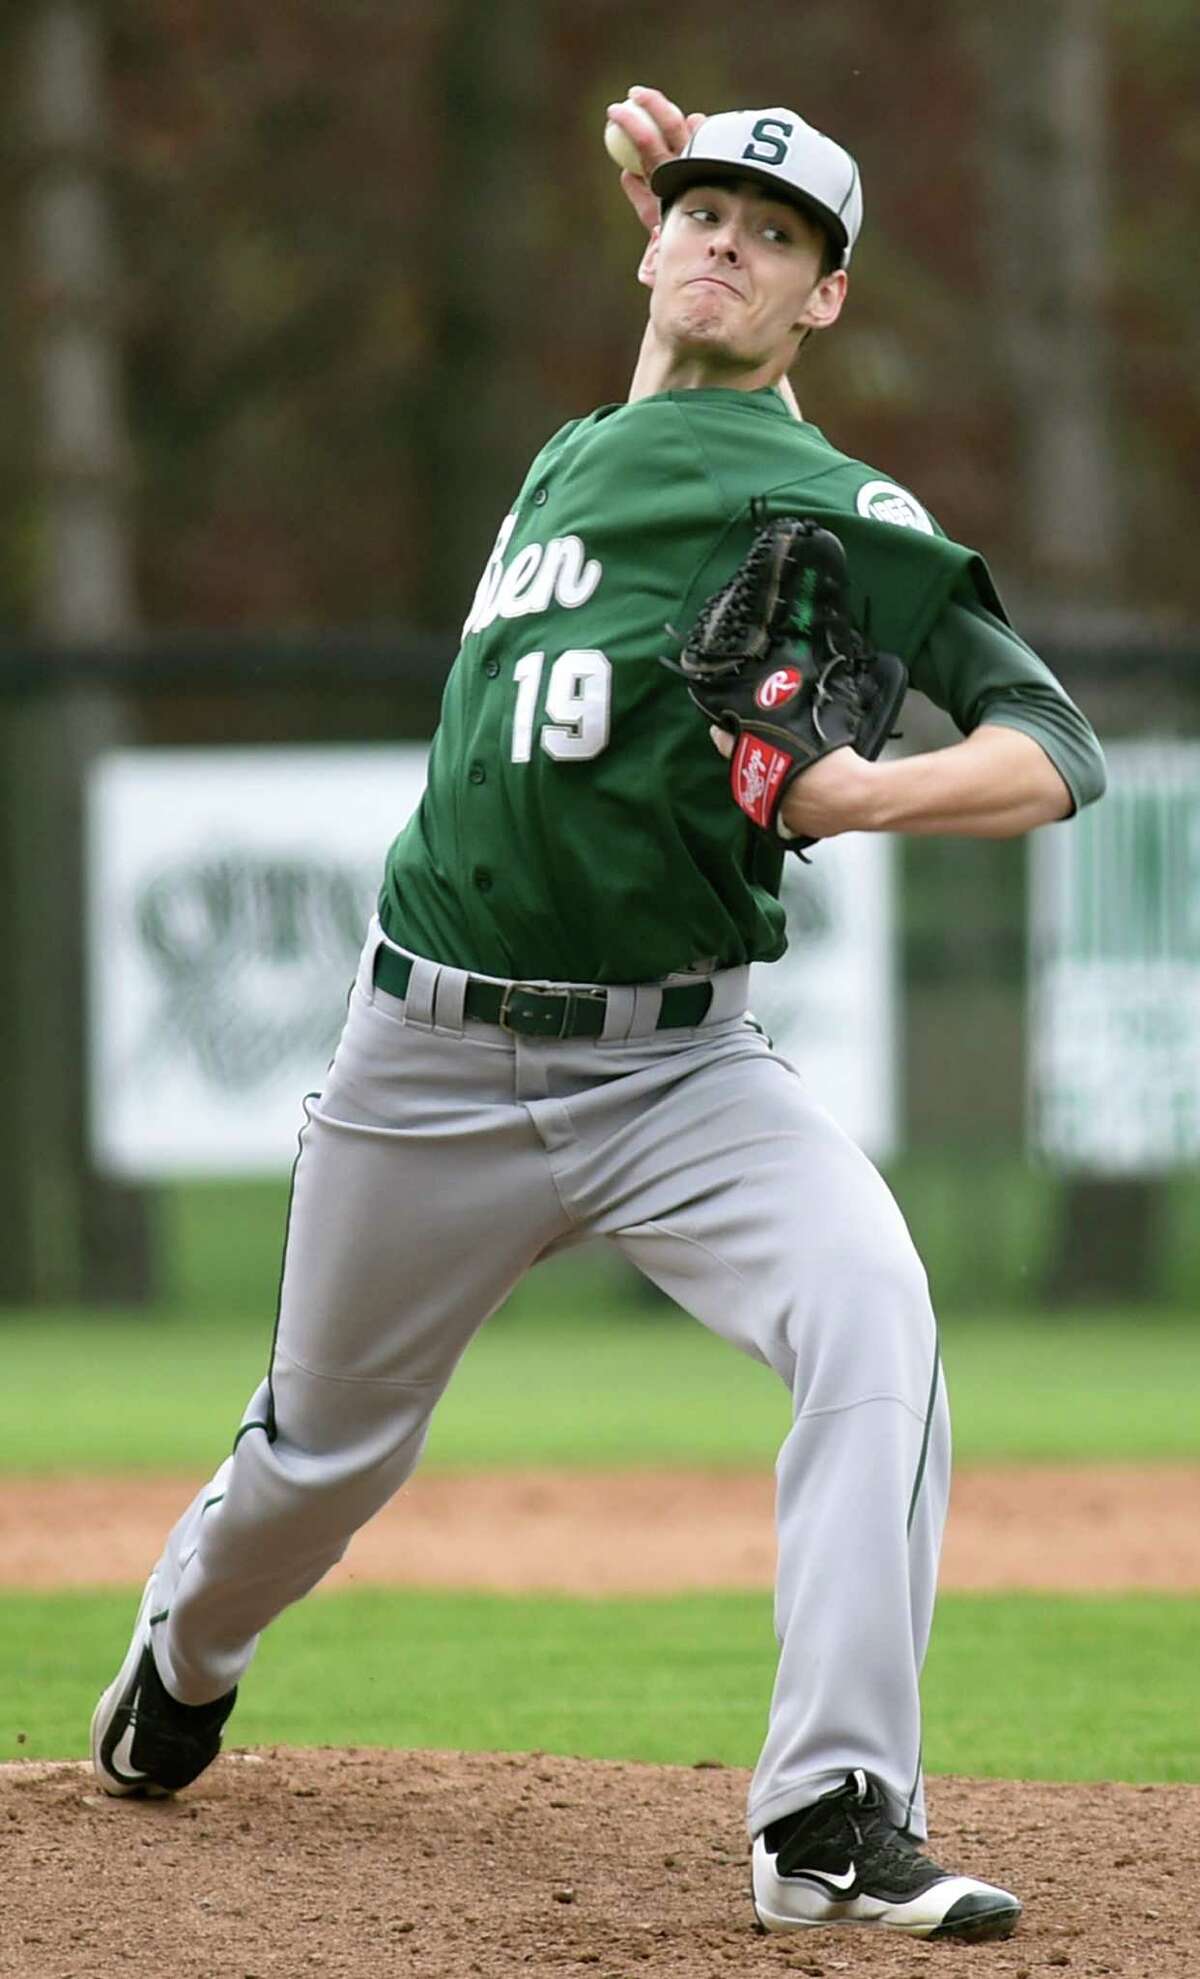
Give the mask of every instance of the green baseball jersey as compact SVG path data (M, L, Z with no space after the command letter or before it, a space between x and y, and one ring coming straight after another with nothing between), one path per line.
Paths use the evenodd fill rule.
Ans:
M379 907L385 931L408 948L446 963L498 977L614 983L650 981L678 971L777 958L785 946L784 914L777 898L785 849L755 830L731 799L727 769L680 680L658 662L707 596L733 574L766 513L814 515L847 545L854 611L878 645L912 660L955 592L1001 612L984 563L946 538L908 492L835 450L814 426L796 421L774 389L674 391L603 409L562 429L536 457L486 563L448 681L421 806L390 850ZM987 699L977 678L958 690L942 664L930 691L952 713Z

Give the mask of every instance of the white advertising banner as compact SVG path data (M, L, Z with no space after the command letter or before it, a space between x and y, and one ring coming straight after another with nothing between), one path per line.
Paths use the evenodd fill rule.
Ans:
M346 997L380 881L386 847L411 814L424 787L424 746L128 749L102 756L93 767L88 794L88 920L91 1137L94 1157L105 1171L129 1178L286 1172L294 1158L304 1093L319 1088L344 1018Z
M751 1008L780 1051L796 1065L813 1095L873 1159L883 1159L898 1145L898 1117L896 1027L898 1006L894 912L895 843L884 835L850 834L818 845L806 866L790 855L786 863L782 897L788 909L789 947L781 961L752 969Z
M1037 834L1031 842L1030 956L1030 1109L1033 1148L1063 1170L1117 1176L1162 1172L1200 1159L1200 742L1138 741L1108 748L1109 788L1105 800L1059 828Z
M319 1089L343 1021L346 996L380 880L386 846L412 813L424 785L424 746L131 749L105 755L93 767L88 794L88 902L90 1105L92 1152L102 1170L130 1178L285 1173L294 1158L304 1093ZM791 945L783 961L753 970L754 1012L821 1101L868 1152L881 1157L895 1145L894 967L892 927L892 845L881 837L846 837L820 846L809 867L789 858L784 875Z

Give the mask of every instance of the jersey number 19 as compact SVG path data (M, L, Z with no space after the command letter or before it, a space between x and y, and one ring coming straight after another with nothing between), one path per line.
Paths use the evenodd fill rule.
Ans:
M556 761L576 761L596 757L607 745L610 731L611 663L604 653L596 649L571 649L561 654L551 665L546 687L541 746ZM531 761L538 698L546 657L542 650L524 655L515 666L513 676L517 691L513 719L511 757L514 764Z

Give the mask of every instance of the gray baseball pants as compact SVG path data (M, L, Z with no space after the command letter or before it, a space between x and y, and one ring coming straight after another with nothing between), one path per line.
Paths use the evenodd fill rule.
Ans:
M861 1766L882 1780L895 1821L924 1836L918 1681L930 1626L949 1479L949 1421L925 1276L893 1197L865 1156L810 1099L799 1076L743 1017L746 971L719 974L709 1018L694 1030L653 1032L658 993L645 988L611 991L603 1038L543 1043L463 1018L464 974L417 960L404 1002L372 987L372 957L383 935L373 923L325 1090L309 1107L294 1182L271 1374L250 1400L232 1453L172 1531L157 1570L154 1645L162 1680L182 1702L205 1703L243 1678L261 1630L338 1562L354 1532L401 1488L419 1460L432 1412L469 1340L535 1260L585 1236L603 1236L704 1325L775 1370L792 1394L795 1418L777 1459L777 1677L749 1803L750 1831L810 1802Z

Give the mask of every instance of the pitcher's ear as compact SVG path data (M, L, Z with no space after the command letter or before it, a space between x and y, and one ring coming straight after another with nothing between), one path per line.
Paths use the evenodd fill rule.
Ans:
M656 225L653 229L639 265L637 276L639 282L649 288L653 288L656 279L658 252L661 235L661 225Z
M823 278L810 294L794 327L816 330L821 330L832 326L839 316L846 297L848 278L844 271L839 270Z

